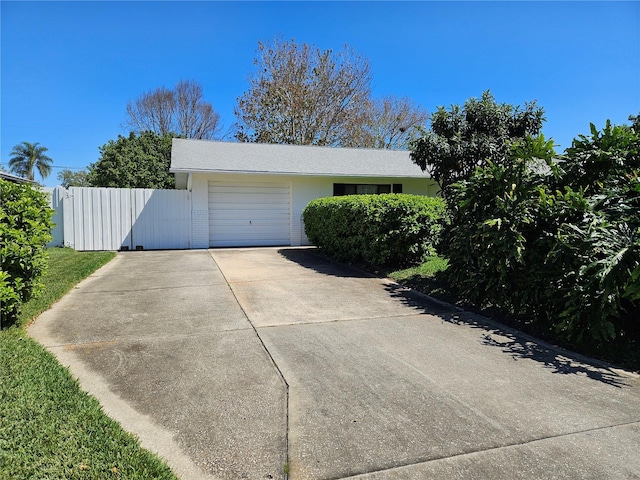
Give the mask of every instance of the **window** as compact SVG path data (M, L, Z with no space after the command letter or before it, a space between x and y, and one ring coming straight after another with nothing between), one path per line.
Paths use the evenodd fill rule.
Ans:
M336 196L352 195L357 194L384 194L393 192L394 193L402 193L402 184L351 184L335 183L333 186L333 195Z

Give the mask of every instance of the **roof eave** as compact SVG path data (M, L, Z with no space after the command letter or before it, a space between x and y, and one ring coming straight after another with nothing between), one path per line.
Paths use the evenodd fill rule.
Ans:
M369 177L374 178L378 177L389 178L422 178L426 179L431 178L428 174L409 174L387 173L358 173L336 172L299 172L277 171L245 170L206 169L195 169L173 168L169 171L173 173L212 174L234 174L249 175L247 174L260 175L289 176L322 177Z

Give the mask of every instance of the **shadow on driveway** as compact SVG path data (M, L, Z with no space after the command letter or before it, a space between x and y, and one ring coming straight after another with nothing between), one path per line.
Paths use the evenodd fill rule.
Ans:
M434 315L449 323L459 325L464 324L484 331L483 345L500 349L514 359L529 359L540 363L557 374L570 375L585 375L589 378L618 388L629 386L621 375L604 363L555 346L482 316L468 312L463 312L457 307L445 303L391 281L384 287L390 296L419 313ZM336 262L317 253L316 247L307 248L281 249L277 252L288 260L296 263L301 266L326 275L348 278L375 278L376 276L358 268Z

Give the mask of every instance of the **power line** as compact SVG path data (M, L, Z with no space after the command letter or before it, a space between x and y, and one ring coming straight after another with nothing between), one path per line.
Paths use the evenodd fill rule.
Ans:
M54 169L59 169L78 170L83 170L87 167L77 167L59 166L53 166L52 164L51 168Z

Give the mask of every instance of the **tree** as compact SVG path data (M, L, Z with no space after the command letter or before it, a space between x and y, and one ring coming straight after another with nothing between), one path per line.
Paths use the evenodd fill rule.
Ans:
M13 147L9 164L10 171L18 175L34 181L34 170L36 170L44 180L50 173L53 160L44 153L49 149L41 145L37 142L35 143L23 142Z
M413 140L410 147L412 160L424 170L428 171L439 184L445 197L450 186L460 180L468 179L478 166L486 166L489 161L498 162L506 158L509 154L510 145L528 135L535 136L540 133L544 119L544 110L536 106L536 102L526 103L524 108L507 104L498 104L490 91L485 91L480 99L470 98L461 109L458 105L452 105L450 111L440 106L431 119L431 128L421 136Z
M128 137L119 135L116 141L111 140L100 148L101 157L97 162L89 166L88 179L91 185L99 187L141 188L173 189L175 185L174 177L169 172L171 156L172 134L160 135L147 130L138 136L132 131Z
M210 139L215 139L222 127L220 116L213 108L211 104L203 99L203 90L199 82L182 80L172 89L168 89L164 86L145 93L132 102L128 102L126 109L128 117L127 125L137 133L148 131L161 135L174 133L183 138Z
M237 101L235 112L238 119L236 138L241 141L287 144L341 146L360 146L366 134L363 127L367 117L370 93L370 69L368 61L346 46L341 52L323 51L305 43L299 45L294 41L275 40L270 44L259 42L255 64L256 72L250 79L250 88Z
M390 149L399 148L407 148L413 128L422 126L428 120L428 114L426 110L408 98L398 98L394 96L388 96L373 102L366 124L368 136L365 147Z
M58 180L64 188L68 188L72 186L79 187L87 187L91 186L88 176L88 172L84 170L74 172L68 169L62 169L57 175Z

